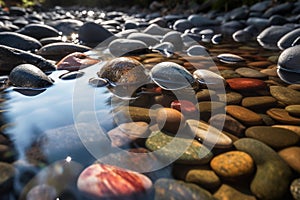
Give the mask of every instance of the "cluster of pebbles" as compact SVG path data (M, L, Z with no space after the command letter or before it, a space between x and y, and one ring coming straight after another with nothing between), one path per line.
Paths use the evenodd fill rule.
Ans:
M250 7L244 6L225 13L213 12L187 15L175 14L162 16L158 13L145 14L141 13L129 15L123 12L107 12L96 10L66 10L58 8L45 12L30 11L17 7L11 7L9 12L2 11L0 18L0 71L4 75L1 79L5 87L44 89L56 84L48 75L55 70L66 70L64 75L60 77L66 81L84 76L84 68L101 62L106 63L88 83L95 87L107 87L119 102L131 100L125 109L118 107L117 114L119 125L106 132L112 147L119 147L143 156L131 157L123 152L112 153L84 167L72 161L58 162L48 168L27 184L21 195L18 186L13 184L15 176L20 175L21 160L17 161L17 154L9 137L4 134L0 134L0 191L4 199L54 199L58 197L70 199L237 199L300 199L300 149L299 145L300 129L300 70L298 66L300 59L300 50L299 46L300 28L299 24L300 4L290 2L273 5L271 1L262 1ZM89 56L91 51L108 51L114 58L107 60L103 58ZM154 163L173 161L158 172L143 169L155 168ZM23 182L34 176L37 172L27 172L23 177ZM78 133L73 129L62 127L68 137L70 130L74 136ZM62 142L58 147L68 149L68 144ZM127 165L129 169L119 167L121 162ZM41 184L41 178L48 180ZM92 127L82 127L88 131ZM64 140L65 134L59 139Z

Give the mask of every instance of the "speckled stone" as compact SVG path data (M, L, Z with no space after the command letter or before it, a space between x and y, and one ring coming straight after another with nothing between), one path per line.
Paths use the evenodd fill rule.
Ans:
M209 189L214 189L220 186L221 185L221 181L219 177L216 175L214 171L206 169L192 169L187 172L185 179L186 182L194 183L204 188Z
M277 108L272 108L267 111L267 114L275 120L282 123L292 125L299 125L300 123L300 118L297 118L290 115L289 114L285 109Z
M251 174L254 170L254 163L252 158L246 153L239 151L231 151L219 155L213 158L211 161L210 165L213 170L220 176L227 179L235 179L243 177Z
M243 90L241 91L247 90L245 91L253 90L257 90L266 88L266 85L264 81L258 79L248 78L231 78L233 79L228 79L226 80L231 89L236 90Z
M173 137L159 131L156 132L153 132L150 136L146 141L146 147L150 150L155 152L158 157L164 160L172 160L176 163L187 164L194 164L196 165L201 164L205 164L209 162L214 155L204 146L197 141L196 140L176 137Z
M246 136L252 138L256 139L262 142L263 142L269 146L276 149L281 149L287 147L292 146L298 143L299 139L298 135L292 131L286 129L273 127L267 126L255 126L248 128L245 133Z
M300 105L292 105L285 107L285 110L288 111L289 114L296 117L300 117Z
M117 167L104 164L98 163L89 166L82 172L78 178L77 182L77 186L80 191L86 195L95 198L99 198L132 197L133 195L137 195L146 194L152 186L151 180L147 177L139 173Z
M213 99L217 98L216 93L215 91L206 89L202 89L204 90L199 91L196 93L196 97L199 102L202 101L211 101L209 100Z
M114 111L114 113L116 113L115 119L118 120L115 122L119 124L135 121L141 121L149 123L152 120L150 119L155 119L156 115L156 111L145 108L140 107L128 106L118 106Z
M197 138L205 145L214 146L212 147L219 148L230 148L232 145L232 140L221 131L214 127L204 122L197 120L192 119L188 119L187 121L187 125L192 134Z
M217 199L220 200L255 200L257 199L253 196L245 194L226 184L222 184L221 186L216 193L215 192L213 196Z
M250 78L258 78L260 79L268 77L266 76L268 75L264 74L257 70L245 67L242 67L235 70L235 71L243 77Z
M226 112L233 117L239 121L246 125L258 125L262 124L262 120L261 116L260 116L254 112L246 108L236 105L230 105L226 106Z
M300 147L296 146L292 146L294 147L289 147L281 150L281 151L278 152L280 157L293 169L299 174L300 174Z
M288 189L292 177L292 173L289 167L276 152L265 144L257 140L249 138L238 139L234 144L237 150L245 152L249 154L253 159L257 167L255 175L251 183L250 187L251 191L254 195L260 199L271 200L281 200Z
M220 75L225 79L238 78L239 78L242 76L234 71L234 70L227 69L225 70L220 71Z
M200 200L214 200L214 199L210 193L206 190L200 187L195 184L190 183L186 183L182 181L180 181L176 180L163 178L156 181L154 186L155 188L155 200L166 200L174 199L179 200L183 199L196 200L202 199Z
M290 187L290 189L291 193L295 200L300 200L300 178L296 179L292 182L292 183Z
M289 88L281 86L270 86L270 91L271 95L279 101L284 103L286 105L293 105L300 104L300 92L296 90Z
M227 94L220 94L218 95L220 99L220 101L224 101L225 103L225 100L227 105L231 105L231 104L235 105L240 103L243 97L240 93L230 91L230 92L225 93Z
M276 106L277 102L278 101L274 98L270 96L258 96L256 97L247 97L243 98L242 103L241 103L243 107L246 107L252 109L266 109L271 107Z

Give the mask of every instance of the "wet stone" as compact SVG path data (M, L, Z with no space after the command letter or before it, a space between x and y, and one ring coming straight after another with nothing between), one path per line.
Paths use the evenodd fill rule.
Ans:
M265 126L255 126L248 128L245 133L246 136L252 138L256 139L262 142L275 149L281 149L283 148L292 146L298 143L299 139L298 135L292 131L285 129L273 127Z
M254 163L252 158L246 153L239 151L231 151L219 155L213 158L211 161L210 165L213 170L220 176L226 179L232 179L232 180L247 176L251 174L254 170Z
M55 37L59 36L59 32L54 28L50 26L43 24L29 24L27 25L21 29L16 32L22 34L23 34L34 38L39 40L40 39L50 37Z
M220 200L229 200L227 199L234 200L242 200L240 199L247 200L255 200L257 199L253 196L246 194L245 194L230 186L226 184L222 184L221 186L216 193L215 192L213 196L217 199Z
M210 101L212 99L216 99L217 101L218 97L216 96L216 92L212 90L204 89L202 90L201 90L196 93L196 97L198 101L198 102L203 101Z
M64 74L60 77L62 80L71 80L79 78L83 76L84 74L84 72L80 71L74 71L76 72L71 72Z
M175 180L169 179L160 179L155 182L154 188L155 186L155 199L157 200L178 199L186 199L195 200L199 199L204 200L212 200L214 199L210 193L206 190L194 184L190 183L186 183L182 181Z
M214 189L220 186L221 182L220 178L216 175L214 171L206 169L192 169L187 172L187 173L184 180L189 183L193 183L198 185L204 188L209 189Z
M197 141L192 139L181 138L177 136L178 137L173 137L159 131L153 132L150 136L146 141L146 146L149 150L154 151L157 156L161 159L168 161L168 160L172 161L175 160L175 163L187 164L194 165L205 164L209 162L213 155L208 149Z
M50 78L49 79L45 73L35 66L30 64L23 64L14 68L11 72L9 76L9 80L12 84L13 85L19 87L39 88L47 87L52 86L53 82Z
M275 120L282 123L292 125L299 125L300 123L300 118L291 116L285 109L277 108L272 108L267 111L267 114Z
M170 108L162 108L157 111L156 120L157 124L158 123L159 128L164 130L173 134L175 134L181 129L185 126L185 120L183 115L178 110Z
M242 67L244 68L239 68L235 70L237 73L244 77L249 78L266 78L267 76L267 75L260 72L256 70L250 68Z
M257 197L261 199L282 199L288 189L292 177L292 173L289 167L280 157L275 151L263 143L257 140L248 138L238 139L234 144L237 150L242 151L249 154L253 159L257 167L255 175L251 183L250 188L252 193Z
M127 39L129 39L138 40L143 42L149 46L153 46L159 43L159 40L155 37L152 35L144 33L130 33L132 34L128 35Z
M285 107L285 110L288 111L289 114L296 117L300 117L300 105L292 105Z
M230 105L226 106L226 112L239 121L245 124L246 125L258 125L262 124L262 118L256 113L246 108L236 105Z
M271 127L276 127L290 130L294 132L299 136L300 136L300 126L292 125L274 125Z
M26 196L26 200L51 200L56 198L57 196L57 192L55 188L51 186L45 184L41 184L34 187L30 190Z
M119 198L124 197L131 198L135 197L134 199L139 197L141 198L148 193L152 186L151 180L147 177L141 174L114 166L103 164L98 163L89 166L82 172L78 178L77 182L77 186L80 191L86 195L90 197L97 198ZM91 185L95 185L95 187L91 187Z
M227 69L229 70L224 70L220 71L221 76L226 79L236 78L240 78L242 76L240 75L233 70L231 70Z
M268 108L276 106L277 102L278 101L274 98L270 96L258 96L256 97L247 97L243 98L242 102L242 106L251 109L268 109Z
M40 48L42 46L40 42L34 38L22 34L11 32L1 32L0 35L0 43L1 45L5 45L14 48L16 48L27 51L33 51Z
M298 91L288 88L280 86L270 86L270 91L273 97L277 99L278 101L282 102L287 105L293 105L300 104L300 91Z
M225 102L226 100L226 104L229 105L234 104L232 105L238 104L242 101L243 97L240 93L230 91L228 92L224 95L225 94L220 94L218 95L220 99L220 101Z
M283 149L280 151L278 153L281 158L294 170L299 174L300 174L300 147L294 146L292 147L290 147Z
M130 53L135 52L141 52L146 51L144 50L148 48L147 45L143 42L138 40L126 39L116 39L111 42L110 43L108 47L112 55L113 54L115 56L123 56Z
M244 58L243 58L239 56L234 54L227 53L225 54L221 54L216 57L221 61L221 62L229 64L233 64L240 63L245 61Z
M228 79L226 80L231 89L236 90L257 90L266 88L266 85L264 81L258 79L246 78L231 78L233 79Z

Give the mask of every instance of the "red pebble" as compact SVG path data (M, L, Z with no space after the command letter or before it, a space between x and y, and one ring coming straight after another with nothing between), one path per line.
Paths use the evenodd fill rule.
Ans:
M191 102L187 100L174 100L171 104L171 108L175 109L183 113L184 114L192 113L197 111L197 110L194 104Z
M263 81L258 79L246 78L233 78L231 79L227 79L226 81L230 87L231 89L238 90L253 90L262 89L266 88L266 83Z

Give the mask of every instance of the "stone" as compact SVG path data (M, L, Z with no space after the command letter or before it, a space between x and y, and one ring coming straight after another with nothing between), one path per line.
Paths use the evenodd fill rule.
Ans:
M300 92L293 89L287 88L288 87L278 86L270 86L270 91L271 95L279 101L285 104L286 105L293 105L300 104Z
M287 33L291 31L291 28L286 26L274 26L274 25L265 29L257 36L257 40L261 46L267 49L276 50L278 50L279 49L277 45L277 43L280 39L283 36Z
M200 199L203 200L212 200L214 199L210 193L206 190L194 184L190 183L184 183L186 182L176 180L161 178L156 181L154 185L155 189L155 200L179 199L183 199L196 200Z
M208 56L208 52L206 48L204 46L200 45L192 45L194 46L190 46L187 50L187 54L190 56Z
M237 55L229 53L225 53L223 54L219 54L217 57L221 62L229 64L234 64L238 63L245 62L245 59Z
M147 138L150 134L149 128L147 123L145 122L132 122L128 123L124 123L109 131L107 134L110 139L112 143L112 146L117 147L119 147L130 146L132 142L133 142L139 139Z
M217 21L213 20L210 19L202 15L193 14L188 17L188 20L196 27L205 27L211 25L217 25L218 23Z
M231 151L219 155L214 157L211 161L210 164L211 168L215 171L215 173L222 177L226 179L236 180L242 177L245 177L251 175L251 174L254 170L254 163L252 158L246 153L239 151Z
M196 97L198 101L198 102L203 101L210 101L212 99L216 99L216 101L218 97L216 96L216 92L212 90L204 89L202 90L201 90L196 93Z
M126 39L116 39L111 42L110 43L108 47L110 52L116 57L125 55L131 53L129 52L144 51L148 48L146 44L143 42L138 40Z
M113 37L113 33L112 33L101 25L94 22L86 22L80 27L78 31L79 39L81 41L84 43L90 44L91 43L96 44L96 45L104 41L112 38Z
M152 132L152 133L146 141L146 147L150 150L154 152L161 160L165 162L171 161L169 162L175 161L175 163L194 165L206 164L212 159L213 155L205 146L201 144L197 141L193 139L180 138L177 133L177 137L173 137L159 131ZM180 135L185 134L184 132Z
M237 104L241 104L240 103L243 98L243 96L239 93L231 91L227 92L224 96L224 94L218 94L220 101L225 102L226 100L226 104L229 105L233 104L233 105Z
M180 112L185 116L192 115L196 113L197 112L197 108L196 107L193 103L193 102L186 100L174 100L173 102L172 100L170 107L171 105L171 108L178 110Z
M204 117L208 116L210 117L212 115L225 113L225 103L217 101L202 101L198 103L198 107L200 112L200 117ZM202 115L204 116L201 116Z
M153 46L159 43L159 40L157 38L152 35L144 33L130 33L132 34L128 35L127 39L129 39L138 40L143 42L148 46Z
M225 70L220 71L221 76L225 79L238 78L239 78L242 76L240 75L233 70L229 69L225 69Z
M162 108L157 111L156 120L160 129L164 130L173 134L175 134L181 129L185 127L185 120L183 115L178 110L170 108Z
M41 184L34 187L30 190L26 196L26 200L51 200L56 198L58 194L57 193L56 189L53 187L45 184Z
M285 109L277 108L272 108L267 111L267 113L268 115L275 120L284 124L295 125L299 125L300 123L300 118L297 118L290 115L289 114Z
M173 44L174 46L174 50L177 51L181 51L183 47L183 41L182 41L180 33L175 31L171 31L167 33L163 36L163 38L161 42L169 42Z
M155 119L157 111L150 109L140 107L130 106L121 106L114 110L115 115L116 113L115 119L117 124L125 123L126 122L130 122L135 121L133 122L140 121L150 123L151 119Z
M1 162L0 163L0 191L3 192L7 192L11 190L13 185L13 181L15 174L16 173L14 168L13 165L7 163Z
M238 139L234 144L237 150L242 151L249 154L253 159L257 167L255 175L251 183L250 187L251 191L254 195L260 199L282 199L289 187L290 182L292 177L292 173L289 167L280 157L275 151L263 143L257 140L248 138Z
M224 89L226 84L226 82L224 78L218 74L208 70L204 69L198 69L193 72L193 76L200 84L204 84L205 85L210 89L214 90L215 89Z
M275 127L282 128L290 130L294 132L298 135L300 136L300 127L295 125L274 125L271 127Z
M218 188L221 184L221 182L220 178L216 175L214 171L206 169L192 169L187 172L184 180L189 183L193 183L198 185L206 189L214 189Z
M226 106L226 112L233 117L239 121L246 125L258 125L262 124L262 118L256 113L246 108L236 105L230 105Z
M137 196L142 197L147 194L152 187L152 183L150 179L142 174L121 168L104 164L98 163L89 166L82 171L78 178L77 182L77 186L79 190L86 195L95 198L103 198L128 197L126 198L133 197L137 198Z
M280 151L278 153L281 158L294 170L299 174L300 174L300 147L296 146L292 146L294 147L290 147L283 149Z
M0 35L0 43L1 45L5 45L13 48L17 48L26 51L33 51L42 47L42 45L37 39L21 34L13 32L1 32Z
M298 178L294 180L293 181L291 184L290 189L291 193L295 200L299 200L300 198L300 191L299 193L300 189L300 179Z
M286 34L282 37L280 39L277 44L280 49L283 50L288 48L292 46L293 42L300 36L300 28L298 28L296 29L291 31Z
M256 97L247 97L243 98L241 105L244 107L251 109L267 109L271 107L275 107L277 104L277 100L274 98L270 96L258 96Z
M9 80L11 84L17 87L21 87L38 88L48 87L54 84L53 83L53 82L45 73L35 66L30 64L21 64L23 65L19 65L12 70L9 76Z
M143 32L151 35L163 35L167 33L168 31L169 33L169 30L161 27L162 26L160 26L156 24L152 24L148 26Z
M173 29L180 32L184 32L185 30L193 28L194 25L188 20L186 19L180 19L176 21L175 21L173 25Z
M34 38L39 40L40 39L50 37L56 37L60 35L58 31L54 28L48 25L44 24L29 24L27 25L21 29L16 32L22 34L23 34Z
M245 67L242 67L235 70L235 71L242 76L248 78L255 78L262 79L267 77L267 75L260 72L254 69L249 68Z
M225 114L218 114L213 116L212 116L209 121L209 124L213 126L217 126L223 123L223 130L224 130L238 137L242 137L246 128L245 126L241 124L241 123L230 116Z
M221 131L214 127L204 122L192 119L188 119L186 122L192 134L196 136L203 144L209 146L209 147L222 148L230 148L232 144L232 140L226 135Z
M227 79L226 81L230 87L231 89L236 90L242 90L251 91L255 90L264 89L266 88L266 85L264 81L258 79L246 78L230 78L232 79Z
M239 200L243 199L244 200L256 200L256 198L255 197L251 195L245 194L230 186L226 184L222 184L221 186L216 193L215 192L213 196L217 199L220 200Z
M289 114L296 117L300 117L300 105L290 105L284 108L286 109L284 110L288 111Z
M273 127L267 126L252 126L246 130L245 135L248 137L256 139L262 142L275 149L281 149L287 147L292 146L298 143L299 139L298 135L292 131L286 129Z

